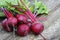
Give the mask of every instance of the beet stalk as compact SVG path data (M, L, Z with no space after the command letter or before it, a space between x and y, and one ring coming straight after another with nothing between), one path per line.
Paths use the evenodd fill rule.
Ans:
M13 27L12 25L13 23L15 27L16 26L18 22L16 18L12 15L12 12L4 8L1 8L2 12L3 11L7 18L7 21L8 25Z
M30 18L34 23L32 25L31 29L33 33L37 35L40 34L41 36L41 32L42 33L44 29L44 25L41 23L37 23L37 21L35 17L25 4L22 0L19 1L26 7L27 11L26 13L29 18L30 16ZM44 39L45 40L46 40L46 39L42 36Z
M26 7L26 11L28 11L26 13L28 17L31 17L30 19L32 20L33 19L35 20L32 22L37 21L34 15L33 14L25 4L22 0L19 1ZM28 15L29 15L30 16L28 16Z
M6 19L2 21L2 27L5 31L10 32L14 29L13 28L8 26L7 19Z

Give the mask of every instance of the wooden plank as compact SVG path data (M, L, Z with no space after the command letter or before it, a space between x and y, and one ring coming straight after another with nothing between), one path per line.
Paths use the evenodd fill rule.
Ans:
M3 33L0 33L0 40L4 40L10 37L11 33L6 33L6 31L3 35Z
M50 12L48 16L44 16L48 18L48 20L47 21L43 22L45 26L45 28L46 30L49 30L49 29L46 29L46 28L52 27L50 25L52 25L52 24L54 25L53 23L57 20L59 17L60 16L59 12L60 13L60 8L59 8L60 6L59 5L60 5L60 0L58 0L56 1L56 0L42 0L42 1L44 4L47 5L48 8ZM17 36L15 37L15 40L43 40L43 38L40 35L39 36L35 36L33 34L30 34L27 36L26 37L19 37L19 36ZM2 30L2 31L0 32L1 34L0 34L0 40L13 40L12 34L8 33ZM46 34L44 30L43 35L46 36L48 38L50 37L50 39L53 39L51 38L52 35L48 37L48 35L47 34L49 34L49 32ZM0 30L3 28L0 28ZM1 24L0 25L1 25ZM0 27L1 27L1 26ZM51 29L50 29L51 30ZM53 29L52 30L53 30ZM2 32L2 33L1 32ZM51 33L51 32L50 32ZM47 35L47 36L46 35Z
M55 12L53 12L53 14L50 15L50 16L48 16L49 19L45 22L45 25L48 25L55 22L57 18L58 19L60 15L60 8L58 9ZM22 39L21 37L16 37L16 39L21 40L23 39L24 40L26 38L27 39L28 38L28 40L31 40L31 38L30 37L32 37L33 40L38 40L39 39L39 40L43 40L43 38L40 35L36 37L36 36L33 35L30 36L30 35L28 37L26 37L25 38L23 37ZM48 35L50 35L50 34L48 34L49 33L48 31L49 29L46 30L47 34L45 32L43 32L43 35L45 35L45 37L49 38L49 36ZM52 34L55 34L52 32ZM50 26L47 27L49 28ZM46 23L47 21L48 23ZM55 15L53 16L53 15ZM52 22L50 23L50 22ZM54 19L54 20L53 19ZM53 20L53 21L52 20ZM55 21L54 20L55 20ZM54 21L54 22L53 21ZM46 26L45 26L46 27ZM55 26L54 26L55 27ZM50 32L51 33L51 32ZM48 36L48 37L47 36ZM50 36L51 37L51 36ZM29 37L29 38L28 38Z
M55 8L59 3L60 5L60 0L37 0L43 2L43 4L47 6L49 10L50 11ZM34 3L34 0L29 0L33 3Z
M45 30L42 34L46 37L48 37L46 38L51 40L54 39L58 39L60 38L60 18L59 18L50 26L49 27L49 28ZM59 38L57 38L57 37L58 37Z
M56 20L60 17L60 8L58 9L54 12L47 16L48 20L44 22L45 27L47 28L49 26Z
M7 38L8 36L9 38L11 34L12 36L12 34L5 31L3 29L1 25L1 22L0 25L0 40L3 40Z
M59 3L60 5L60 0L41 0L48 8L50 12L53 8L55 8Z

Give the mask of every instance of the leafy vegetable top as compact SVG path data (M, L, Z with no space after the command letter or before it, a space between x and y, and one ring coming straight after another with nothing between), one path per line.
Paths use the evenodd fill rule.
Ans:
M24 4L25 2L26 6L28 6L28 7L34 14L35 10L37 15L42 14L48 14L48 9L46 5L44 5L40 0L39 2L36 0L33 1L35 2L31 5L29 1L30 0L24 0ZM16 5L20 5L19 7L23 7L24 10L26 8L20 4L22 3L20 3L20 0L19 0L0 0L0 7L5 7L10 10L16 11L18 13L22 13L16 10L12 7L9 6L9 4ZM1 15L0 16L2 15L4 15L0 12Z

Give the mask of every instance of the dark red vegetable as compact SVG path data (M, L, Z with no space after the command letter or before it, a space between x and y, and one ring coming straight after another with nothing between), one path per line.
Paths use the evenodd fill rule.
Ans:
M4 21L3 19L2 25L3 29L7 31L8 32L12 31L13 30L11 26L10 28L7 23L7 19L5 19Z
M42 25L41 23L37 23L37 21L33 14L24 3L22 0L20 0L22 4L26 7L27 12L25 12L27 15L32 20L33 24L32 24L32 27L31 27L33 32L37 34L37 32L36 31L33 31L33 30L37 29L38 26L39 26L38 33L41 32L41 30L44 30L44 25ZM34 29L34 26L35 26L35 29ZM35 25L36 24L36 25ZM42 29L43 28L43 29ZM40 30L41 29L41 30ZM39 31L40 30L40 31Z
M33 32L33 33L38 35L39 33L41 36L41 32L42 33L44 29L44 25L40 24L42 23L37 23L37 21L34 15L33 14L25 4L22 0L19 1L25 6L25 7L27 11L28 12L25 12L28 17L30 18L33 23L31 28ZM43 39L45 40L45 38ZM37 31L36 32L36 30L37 30ZM42 35L42 37L43 37L43 36Z
M25 5L26 11L27 12L24 12L33 22L37 20L36 19L32 12L30 10L25 4L22 0L19 1L23 4L24 7Z
M30 28L32 24L32 22L29 18L28 21L26 23Z
M32 29L33 33L38 35L38 34L42 33L44 29L44 25L40 23L34 23L33 25L32 23L31 31Z
M27 22L27 24L30 28L32 24L32 22Z
M1 8L2 12L3 11L7 18L7 22L9 26L14 26L12 25L16 26L18 22L16 18L11 14L13 13L5 8Z
M22 14L17 14L16 19L17 17L18 22L27 22L27 17Z
M30 31L30 27L26 24L22 24L18 26L20 27L17 28L17 31L18 35L23 36L24 36L28 35Z
M29 22L27 22L27 17L25 17L24 15L20 14L17 15L16 18L12 15L12 13L8 10L4 8L2 8L2 9L7 18L7 22L9 26L13 26L13 25L16 26L17 25L17 20L18 20L18 22L27 22L26 24L22 24L18 26L18 28L17 28L17 33L18 33L18 35L20 35L20 36L25 36L25 35L29 34L30 31L30 27L29 26L31 26L31 29L33 33L37 35L39 34L41 35L41 33L43 32L44 29L44 25L42 23L37 22L37 20L31 11L30 11L29 8L25 5L25 3L21 0L20 1L25 7L26 8L26 11L21 8L19 9L19 7L18 6L16 6L14 8L16 8L17 10L21 11L25 14L31 19L32 23ZM17 19L16 18L17 18ZM8 28L7 28L8 29ZM43 36L42 37L43 37ZM45 39L45 38L44 39Z
M18 23L16 18L14 17L10 17L7 22L8 22L9 27L10 26L13 26L14 24L14 28L17 24Z

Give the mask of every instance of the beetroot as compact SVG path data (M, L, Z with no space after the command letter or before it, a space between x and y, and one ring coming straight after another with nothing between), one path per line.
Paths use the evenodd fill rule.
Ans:
M38 34L42 33L44 29L44 25L40 23L34 23L33 25L32 23L31 31L32 29L33 33L38 35Z
M16 19L17 17L18 22L27 22L27 17L22 14L17 14Z
M14 17L8 18L8 22L7 20L9 26L13 26L14 23L14 28L17 24L17 19Z
M20 0L21 2L25 7L27 11L25 12L28 17L30 18L33 23L31 28L33 32L34 33L39 34L40 31L41 34L42 30L44 30L44 25L40 24L42 23L37 23L37 20L33 14L25 4L23 1L24 0ZM35 32L35 28L37 30L39 31L36 31ZM38 29L38 28L39 28L40 29Z
M3 11L7 18L7 21L8 25L13 27L13 25L16 26L18 22L16 18L12 15L12 12L4 8L1 8L2 12Z
M29 19L28 18L27 24L30 28L32 24L32 21Z
M7 19L5 19L4 21L3 19L2 25L3 29L7 31L8 32L12 31L13 30L11 26L10 28L7 23Z
M31 20L33 23L31 28L33 33L36 34L40 34L41 36L41 31L42 33L44 29L44 25L40 23L37 23L37 20L33 14L25 4L23 1L24 0L20 0L20 1L25 7L27 11L25 13ZM44 39L44 40L46 39L42 36Z
M23 36L28 35L30 31L30 27L26 24L22 24L18 26L20 27L17 28L17 31L18 35Z
M27 24L30 28L32 24L31 22L27 22Z
M5 30L12 31L10 30L10 27L14 26L13 27L17 25L18 21L20 24L19 23L17 28L17 34L21 36L25 36L29 34L31 28L31 30L34 34L38 35L39 33L45 39L41 34L43 32L44 29L44 25L42 23L37 23L38 22L37 20L33 14L25 4L22 0L20 0L22 4L25 6L26 9L26 11L21 8L19 9L19 7L17 6L13 7L18 10L23 12L25 15L22 14L18 14L16 15L16 18L12 15L12 12L10 12L10 11L4 8L2 8L3 11L7 18L7 21L3 22L2 25ZM28 18L25 15L27 15L31 19L31 21L28 21ZM7 22L7 25L6 25L6 22ZM23 23L23 22L25 22ZM7 26L8 25L8 26Z

